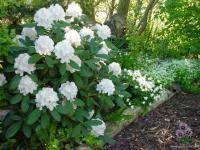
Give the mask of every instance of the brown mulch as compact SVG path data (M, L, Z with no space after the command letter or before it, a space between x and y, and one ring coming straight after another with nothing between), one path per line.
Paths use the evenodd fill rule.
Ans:
M142 117L142 116L137 119L128 126L114 137L116 141L114 145L106 145L103 150L176 150L184 150L188 149L195 150L200 150L200 95L194 95L182 93L175 96L170 100L164 103L157 108L152 111L146 116ZM178 128L179 122L184 122L188 124L193 131L192 140L191 144L185 145L181 145L176 136L175 133Z

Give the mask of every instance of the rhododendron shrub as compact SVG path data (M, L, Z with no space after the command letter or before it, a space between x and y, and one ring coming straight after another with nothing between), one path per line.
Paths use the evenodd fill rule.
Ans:
M0 86L4 86L6 90L6 96L5 100L9 102L8 108L10 111L4 120L4 125L6 129L5 134L6 138L18 137L22 135L28 138L36 137L44 141L42 137L52 130L52 125L55 128L66 128L70 129L71 138L81 142L81 138L91 135L101 139L108 139L105 134L106 126L104 119L105 115L110 113L111 109L125 106L125 100L131 95L126 91L127 85L122 79L121 76L122 71L120 65L115 62L110 62L109 56L112 51L112 45L108 40L111 36L111 32L108 26L104 25L90 25L86 23L86 18L82 13L82 11L78 4L71 3L66 11L59 4L52 5L48 8L42 8L37 11L34 17L34 23L29 24L25 24L21 34L15 39L17 46L11 48L8 63L4 64L4 74L0 74Z

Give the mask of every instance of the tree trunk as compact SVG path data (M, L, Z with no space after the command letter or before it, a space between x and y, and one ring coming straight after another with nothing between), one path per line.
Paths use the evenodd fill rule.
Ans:
M120 37L124 35L125 33L126 20L128 15L129 8L130 2L130 0L120 0L118 5L117 12L117 13L112 16L106 23L111 29L113 35L117 36L115 37Z
M148 21L149 15L151 15L152 10L159 0L150 0L150 1L144 13L144 14L137 27L137 34L140 35L145 29L147 25Z

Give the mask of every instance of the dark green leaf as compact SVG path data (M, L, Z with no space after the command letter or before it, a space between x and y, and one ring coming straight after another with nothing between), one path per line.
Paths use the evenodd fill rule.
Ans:
M15 75L11 81L10 84L10 88L11 90L15 90L18 86L21 79L22 78L18 75Z
M29 108L29 96L25 96L22 100L21 104L21 108L22 112L27 112Z
M73 112L73 107L71 103L69 102L67 102L63 105L64 106L60 105L56 108L59 113L67 115L68 114L72 112Z
M10 101L11 104L15 104L19 103L22 99L22 95L20 94L18 94L14 96Z
M61 117L59 113L54 109L54 110L50 112L52 117L57 121L60 122L61 121Z
M47 64L50 68L53 68L55 63L53 59L51 57L47 56L46 58L45 56L45 60Z
M80 76L77 74L73 74L73 79L76 85L81 88L82 87L84 86L84 83Z
M79 65L75 62L71 60L69 64L72 68L79 70L80 70L80 69Z
M47 128L49 125L50 119L48 114L46 112L43 116L42 114L41 121L41 125L43 128Z
M78 106L83 107L85 106L85 103L80 99L75 99L74 104Z
M32 113L28 116L27 123L28 125L32 125L33 124L39 119L41 115L41 111L39 109L35 109L35 110L31 112Z
M38 62L42 57L42 56L38 54L35 54L31 56L28 62L31 64L34 64Z
M77 126L76 125L74 129L73 127L72 133L72 137L75 137L79 135L81 131L81 127L82 126L78 125Z
M8 139L14 136L19 130L21 126L21 121L19 122L17 122L11 125L7 130L5 135L7 139Z
M28 138L30 138L31 134L31 128L29 126L25 125L23 127L23 131L24 135Z
M66 70L66 64L64 63L65 64L61 64L59 67L59 71L62 76L65 74Z

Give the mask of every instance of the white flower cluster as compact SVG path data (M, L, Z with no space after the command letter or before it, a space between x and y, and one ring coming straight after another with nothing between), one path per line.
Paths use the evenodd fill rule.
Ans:
M54 88L44 87L46 88L41 88L43 89L39 91L36 95L36 105L41 111L43 107L46 107L51 111L59 104L57 103L59 100L57 93L52 89Z
M31 94L36 90L38 85L28 76L27 75L22 77L18 86L18 90L19 90L21 94L26 95L30 93Z
M62 40L64 41L59 42L56 44L55 49L54 51L57 58L58 59L62 60L61 61L61 63L69 63L72 58L74 55L74 51L75 51L73 47L71 45L67 40Z
M27 73L30 74L36 69L34 64L29 64L28 61L30 58L30 56L26 53L22 53L24 54L20 54L17 58L15 58L14 68L16 69L15 72L16 74L20 74L22 77L25 71Z
M105 40L111 37L111 32L110 28L106 25L102 25L98 24L96 26L98 36L102 39Z
M89 41L94 38L94 31L87 27L83 27L80 31L80 35L82 39L83 38L87 36L89 36Z
M35 46L36 52L40 54L41 55L51 55L52 51L53 53L54 47L54 42L49 36L43 35L42 36L38 36L40 37L35 41Z
M0 73L0 86L2 86L7 83L6 78L4 74Z
M77 31L72 29L73 30L68 30L65 34L65 39L72 45L76 47L80 46L81 44L81 38L78 32Z
M94 136L99 137L99 136L103 136L106 129L106 125L104 121L98 118L99 119L94 119L92 120L97 120L102 122L102 124L96 126L92 126L92 128L91 132Z
M141 70L136 70L134 71L128 70L128 74L133 77L131 78L136 81L139 85L140 89L143 91L153 91L154 86L155 88L155 83L152 81L147 80L145 76L142 76L141 72L139 71Z
M115 62L112 62L112 63L108 65L109 72L113 73L116 77L117 76L121 75L121 71L122 72L120 64Z
M74 3L73 3L69 5L68 8L65 13L64 9L59 4L53 5L52 5L48 8L42 8L37 11L34 17L34 21L36 22L38 26L41 26L45 28L46 29L51 29L54 22L54 21L58 21L61 20L66 21L65 18L66 15L74 18L82 16L82 10L78 4Z
M67 100L72 101L76 98L78 91L78 89L74 82L71 82L67 81L66 83L62 84L60 88L59 87L59 92L66 97Z
M98 85L97 85L96 89L99 93L106 94L109 96L114 94L115 90L115 86L112 81L113 80L106 79L102 79Z

